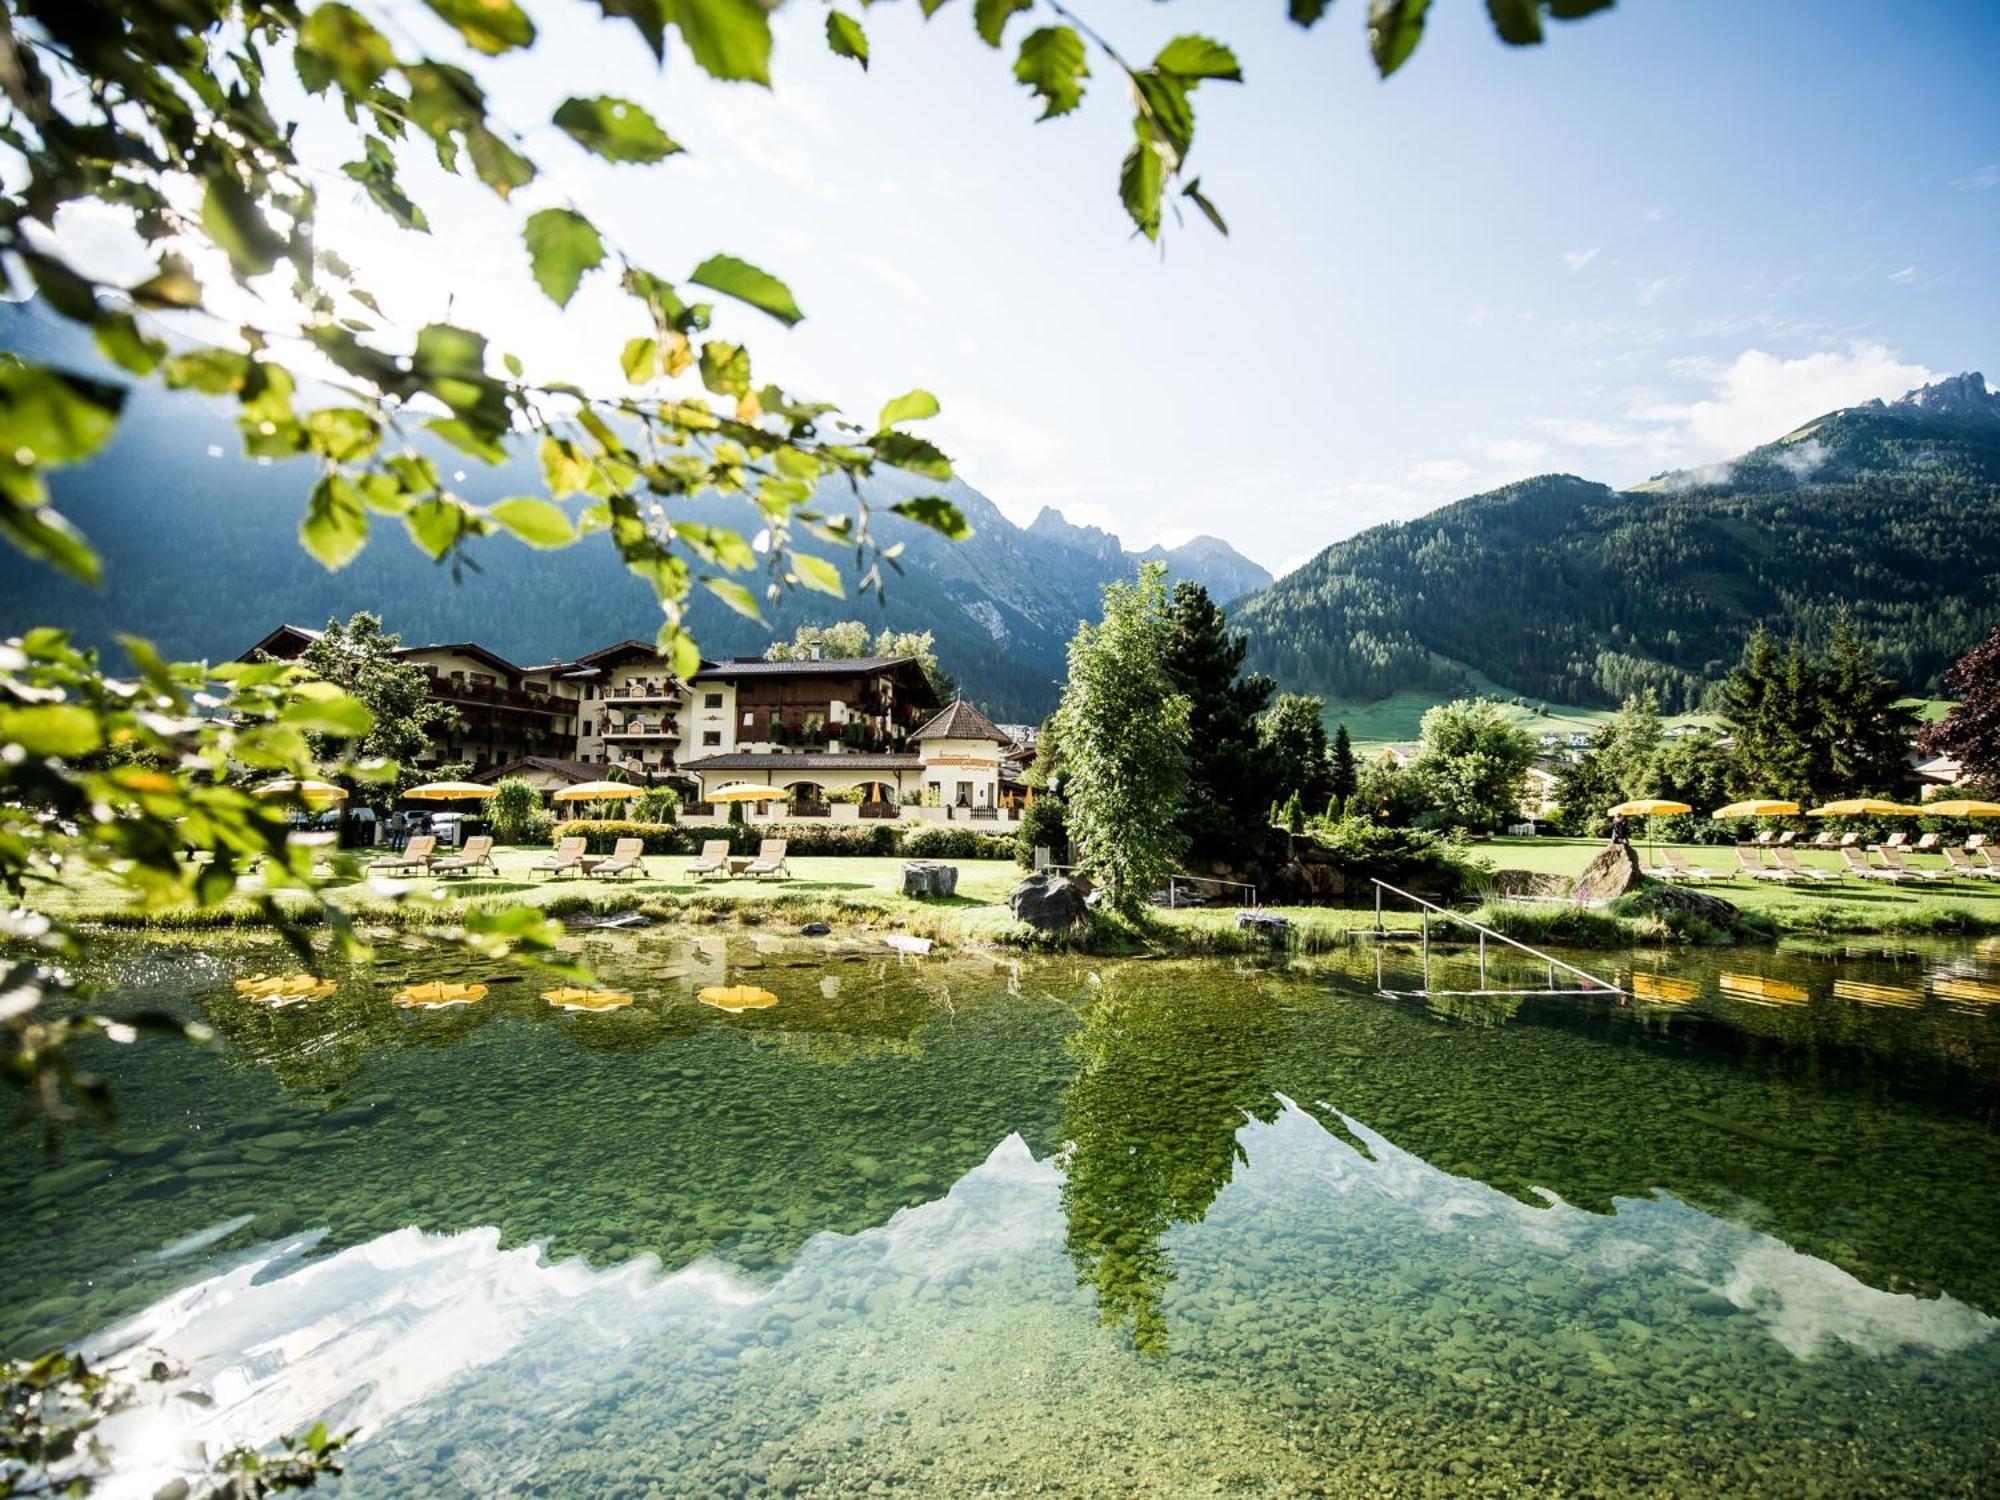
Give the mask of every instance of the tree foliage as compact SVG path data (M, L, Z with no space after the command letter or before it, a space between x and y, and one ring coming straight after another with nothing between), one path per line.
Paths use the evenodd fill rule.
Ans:
M1160 885L1187 849L1181 816L1189 779L1189 700L1176 689L1169 667L1175 634L1162 564L1145 564L1134 582L1107 585L1101 622L1081 624L1070 646L1068 682L1054 720L1063 755L1062 792L1067 804L1067 823L1076 861L1102 886L1115 909L1133 911Z
M1954 664L1945 677L1947 686L1960 700L1943 720L1923 730L1919 742L1928 754L1954 757L1960 761L1964 779L1992 793L2000 794L2000 627L1992 635Z
M335 686L366 708L369 720L365 733L344 735L324 732L309 734L306 742L316 761L333 760L343 751L364 762L393 764L394 775L372 782L388 798L417 779L414 761L426 752L438 734L458 723L458 710L430 698L427 671L394 655L401 637L383 631L379 616L358 611L345 622L331 619L299 659L300 666L314 679Z
M1324 723L1324 705L1320 698L1292 693L1280 693L1259 720L1259 763L1266 795L1281 803L1295 794L1307 808L1323 808L1332 795L1332 775Z
M1269 678L1241 672L1247 639L1228 629L1225 615L1201 585L1183 580L1174 586L1169 605L1171 640L1165 669L1176 690L1189 701L1189 782L1184 821L1192 858L1231 861L1261 842L1267 793L1258 769L1258 718L1275 689Z
M1498 706L1484 700L1458 700L1430 708L1421 723L1422 748L1408 771L1416 779L1426 805L1419 822L1429 827L1490 831L1518 820L1527 769L1536 755L1535 738L1513 725Z
M817 652L822 659L852 659L866 657L912 657L917 660L937 698L947 701L957 694L957 680L939 664L933 631L879 629L871 638L866 624L856 619L827 624L804 624L797 627L791 641L774 641L765 651L766 660L808 660Z
M1736 796L1788 798L1806 804L1856 796L1898 796L1912 781L1906 755L1918 729L1914 712L1898 704L1901 687L1877 667L1875 652L1843 610L1824 649L1816 650L1794 638L1781 649L1762 628L1747 641L1740 663L1724 684L1724 702L1734 740L1731 779Z

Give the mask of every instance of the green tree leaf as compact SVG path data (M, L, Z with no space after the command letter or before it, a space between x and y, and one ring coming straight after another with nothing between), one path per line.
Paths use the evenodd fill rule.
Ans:
M97 717L89 708L74 704L44 704L0 710L0 742L18 746L30 756L80 756L98 749L104 741Z
M1510 45L1533 45L1543 42L1541 14L1543 0L1487 0L1488 11L1497 32Z
M208 177L201 215L202 227L214 243L227 254L233 270L240 279L267 273L286 248L287 240L270 228L247 191L220 168Z
M1289 16L1294 23L1305 28L1309 28L1318 22L1330 7L1333 0L1289 0Z
M742 584L728 579L712 577L702 579L703 586L735 612L754 621L762 622L763 618L760 606L754 594Z
M121 368L134 375L143 376L151 374L165 357L166 349L164 342L143 333L130 313L110 315L93 329L93 339L99 351Z
M835 597L844 597L844 589L838 570L834 565L815 555L794 551L786 556L796 580L806 588Z
M893 513L933 530L954 542L966 540L974 533L972 528L960 509L950 501L938 496L915 497L898 502L890 507Z
M1068 26L1039 28L1023 39L1014 67L1015 78L1045 103L1040 119L1044 120L1068 113L1080 104L1089 72L1084 45L1076 31Z
M682 39L698 66L717 79L769 84L770 29L766 5L756 0L656 0L660 14L681 33Z
M630 384L644 385L658 374L660 366L658 342L653 338L642 336L627 340L620 358L621 368Z
M653 163L683 149L665 133L651 114L635 103L609 95L590 98L570 97L555 111L553 122L581 145L606 160L622 163Z
M1370 48L1380 77L1387 79L1405 63L1421 41L1430 0L1371 0L1369 23Z
M1148 240L1156 239L1160 230L1161 214L1160 201L1165 179L1165 164L1159 148L1149 141L1142 140L1135 144L1125 159L1120 172L1120 196L1133 223Z
M489 514L509 533L530 546L545 549L562 547L576 540L578 533L567 515L557 506L546 500L532 497L516 497L499 501L489 507Z
M829 10L826 20L826 35L829 48L835 55L856 60L865 72L869 62L869 44L865 33L858 21L838 10Z
M1015 14L1032 8L1036 0L975 0L975 27L979 35L989 46L998 49L1001 45L1006 25Z
M349 95L365 95L396 63L394 51L387 39L356 11L344 4L330 3L317 6L305 19L300 28L295 64L309 93L321 93L328 81L337 82Z
M513 0L424 0L430 9L460 32L469 45L481 53L495 55L532 45L537 32L529 18Z
M1199 35L1189 34L1174 38L1156 57L1153 66L1159 71L1192 80L1209 79L1241 83L1243 76L1234 52L1220 42Z
M324 475L311 492L306 515L300 529L300 538L307 551L331 572L342 568L358 554L366 542L368 523L365 504L357 488L345 476Z
M310 681L297 685L295 699L280 712L279 722L302 731L344 738L358 738L366 735L374 724L374 717L365 704L329 681Z
M75 464L93 455L113 432L126 394L120 387L6 359L0 359L0 461L26 470Z
M1201 190L1200 179L1196 178L1183 189L1182 196L1191 200L1217 231L1225 236L1229 234L1228 226L1218 208Z
M887 430L902 422L927 419L938 415L941 409L936 397L930 391L919 388L892 399L882 407L878 424L878 430Z
M567 306L585 273L604 262L603 244L593 225L580 214L565 208L547 208L532 214L525 225L524 237L535 279L546 295L559 306Z
M787 285L768 273L733 256L718 254L703 261L692 273L690 281L758 308L788 326L796 325L804 317Z
M925 440L899 431L879 432L871 441L877 459L913 473L941 481L951 479L950 461L937 447Z

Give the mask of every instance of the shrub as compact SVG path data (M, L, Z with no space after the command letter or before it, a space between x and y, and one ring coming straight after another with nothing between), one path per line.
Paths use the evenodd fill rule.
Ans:
M1379 822L1366 817L1351 815L1332 820L1314 819L1309 828L1310 835L1346 878L1349 890L1365 890L1370 879L1450 895L1458 892L1487 872L1485 866L1467 858L1462 845L1439 833Z
M633 821L663 824L676 823L680 800L677 793L668 787L652 787L646 789L634 802L632 812Z
M543 809L541 795L534 787L520 778L508 777L497 783L494 794L485 805L494 835L502 843L538 842L538 834L545 834L549 820Z
M1014 834L987 833L971 829L930 825L914 828L903 834L900 852L911 858L938 859L1008 859L1014 856L1016 848Z
M1060 801L1053 797L1045 796L1032 803L1023 813L1016 836L1016 860L1024 868L1033 868L1035 848L1046 845L1055 864L1068 864L1070 860L1065 811Z
M555 825L552 838L584 837L590 853L610 853L618 838L641 837L647 854L694 854L706 839L727 837L732 854L753 855L765 838L785 838L791 855L809 857L891 856L897 852L896 829L892 824L853 825L813 822L734 825L719 830L675 824L642 822L634 820L576 820Z

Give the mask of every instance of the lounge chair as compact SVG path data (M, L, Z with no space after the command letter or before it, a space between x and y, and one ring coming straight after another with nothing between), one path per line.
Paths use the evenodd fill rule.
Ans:
M1839 847L1843 849L1857 847L1861 836L1858 831L1850 831L1841 835L1839 841Z
M617 839L610 858L593 861L588 864L588 873L594 878L614 879L634 871L643 877L647 875L643 860L643 839L635 837Z
M1940 835L1934 831L1923 834L1911 848L1915 852L1936 852L1939 847Z
M1767 848L1772 844L1775 833L1771 830L1765 830L1758 833L1752 841L1758 848Z
M1797 832L1793 830L1784 830L1775 841L1778 847L1791 847L1797 838Z
M441 876L468 875L482 868L496 876L499 872L492 856L493 837L481 835L469 837L462 851L457 855L435 860L430 864L431 873Z
M1728 879L1727 875L1711 871L1703 867L1690 865L1680 850L1665 846L1659 851L1666 864L1670 878L1704 882L1715 879Z
M1848 872L1861 878L1891 883L1904 883L1914 878L1908 873L1871 865L1863 851L1850 845L1844 845L1841 851L1845 860Z
M583 860L588 841L583 836L563 838L551 853L531 867L534 872L551 874L582 873L584 869Z
M1754 879L1767 880L1782 882L1795 878L1783 870L1765 865L1756 850L1749 846L1737 846L1736 852L1742 871Z
M1974 834L1967 837L1964 846L1968 851L1982 851L1987 843L1987 836L1983 834Z
M1951 869L1957 874L1970 877L2000 878L2000 866L1978 862L1965 850L1952 846L1945 846L1943 852Z
M1885 846L1878 851L1887 869L1930 882L1953 879L1953 872L1949 869L1936 869L1905 864L1901 849Z
M686 874L697 879L718 873L727 874L730 842L726 839L704 840L699 856L686 868Z
M1791 876L1813 882L1837 882L1842 878L1838 872L1802 865L1795 851L1788 849L1780 849L1774 853L1778 866Z
M786 858L787 839L765 839L761 843L757 858L743 871L743 875L759 877L782 874L784 878L792 878Z
M420 835L410 838L404 850L400 854L374 861L368 868L368 874L383 873L395 870L411 870L428 874L437 840L434 835Z
M1870 846L1871 848L1879 851L1886 850L1901 850L1908 834L1900 831L1889 836L1881 842Z
M1975 845L1968 841L1966 848L1969 855L1987 868L2000 869L2000 864L1996 864L1990 851L1982 845Z
M1808 847L1815 848L1832 848L1837 842L1836 835L1829 830L1821 830L1810 843Z

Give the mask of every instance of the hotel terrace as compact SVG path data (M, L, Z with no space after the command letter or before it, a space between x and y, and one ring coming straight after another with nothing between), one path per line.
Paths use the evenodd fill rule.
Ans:
M757 816L896 817L993 819L1009 815L1020 803L1018 775L1033 754L964 699L942 706L915 657L775 660L748 657L705 663L684 685L650 643L629 639L569 660L522 667L473 642L404 646L395 655L426 670L432 699L456 709L459 723L440 732L418 764L426 770L464 761L482 782L514 775L545 791L621 772L639 785L672 785L686 796L689 822L713 816L703 798L723 785L749 783L789 794L757 811ZM321 632L286 623L263 638L241 659L297 659Z

